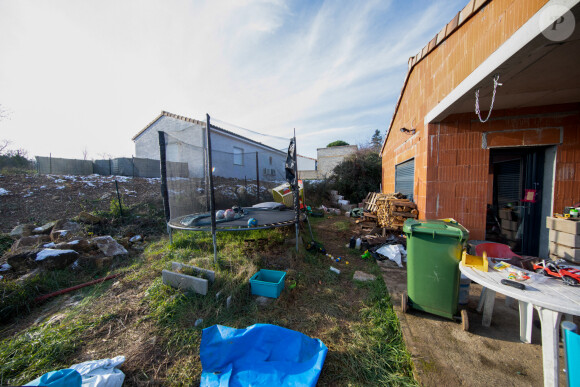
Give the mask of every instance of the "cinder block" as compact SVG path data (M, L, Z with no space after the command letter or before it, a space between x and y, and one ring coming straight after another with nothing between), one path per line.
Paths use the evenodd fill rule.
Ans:
M558 244L553 242L549 242L549 250L550 254L555 255L560 258L576 263L580 263L580 249L577 249Z
M205 295L207 294L208 286L208 280L166 270L163 270L162 273L163 283L172 287L179 289L186 290Z
M517 231L506 230L502 230L501 233L501 234L509 240L514 241L516 240Z
M178 271L185 267L191 270L198 275L207 277L208 279L167 270L163 270L162 273L163 283L172 287L185 290L192 291L206 296L208 290L209 284L215 282L215 272L210 270L202 269L197 267L175 262L172 262L172 270Z
M513 211L510 209L500 209L499 212L499 218L503 220L514 221L512 220L517 220L517 214Z
M180 270L184 267L191 270L204 276L208 279L211 284L215 281L215 271L204 269L194 266L176 262L172 262L172 270L174 271L178 271Z
M567 219L556 218L552 217L547 217L546 224L547 228L553 230L562 231L567 233L577 235L575 234L580 234L580 221L576 221Z
M580 248L580 235L577 235L564 232L555 230L549 230L549 241L562 245L569 247L576 248Z
M513 221L504 219L501 219L501 225L502 229L507 230L513 231L517 231L519 226L517 221Z

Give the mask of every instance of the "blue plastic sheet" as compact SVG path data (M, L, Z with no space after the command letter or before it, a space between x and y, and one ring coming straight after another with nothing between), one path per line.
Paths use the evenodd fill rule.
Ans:
M79 372L75 370L71 369L61 369L63 370L51 371L46 373L40 377L24 385L27 386L35 386L58 387L81 387L82 382L82 378Z
M230 386L315 386L323 366L328 349L319 339L313 339L301 333L274 325L266 324L256 324L244 329L236 329L219 325L214 325L203 330L200 348L200 354L202 366L201 386L217 386L221 387Z

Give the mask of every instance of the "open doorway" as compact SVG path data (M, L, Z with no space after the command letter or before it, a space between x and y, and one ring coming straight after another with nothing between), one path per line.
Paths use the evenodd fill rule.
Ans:
M545 147L531 147L529 148L516 148L492 149L490 155L490 172L493 176L493 194L488 205L488 212L486 228L486 240L495 241L509 245L516 254L539 256L542 213L542 190L543 186Z

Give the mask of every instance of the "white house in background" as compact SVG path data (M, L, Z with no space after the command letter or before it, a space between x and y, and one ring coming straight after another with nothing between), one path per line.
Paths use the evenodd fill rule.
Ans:
M316 159L304 156L298 154L297 157L297 163L298 171L315 170L317 169L317 161Z
M285 177L285 164L287 152L276 149L223 129L211 125L212 164L214 168L214 176L244 179L254 179L258 170L260 181L283 181ZM159 136L158 131L167 132L169 140L166 149L166 155L167 161L180 162L187 162L190 176L200 177L204 176L205 166L206 122L162 111L154 120L132 138L135 144L135 156L141 158L160 159Z
M316 168L308 169L299 169L299 178L306 180L316 180L325 179L330 176L334 168L344 160L348 156L356 152L358 149L358 145L346 145L344 146L338 146L322 148L317 148L317 153L318 159L316 163Z

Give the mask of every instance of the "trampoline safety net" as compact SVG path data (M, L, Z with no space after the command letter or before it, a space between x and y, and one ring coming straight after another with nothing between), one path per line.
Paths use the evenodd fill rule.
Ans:
M289 139L264 135L234 126L225 130L226 123L219 121L220 127L216 126L212 117L210 136L213 191L218 228L236 227L246 227L249 217L257 218L260 227L267 224L294 221L294 211L266 211L262 208L255 208L261 211L258 217L253 215L253 206L274 201L272 189L286 182L285 166ZM210 228L211 220L209 216L211 193L209 170L209 155L205 129L205 125L193 124L189 127L173 132L159 132L159 140L162 175L162 179L166 186L165 208L169 226L173 228L191 229ZM235 208L234 220L224 211ZM220 218L219 213L220 209L225 213L224 218ZM271 140L269 145L263 140Z

